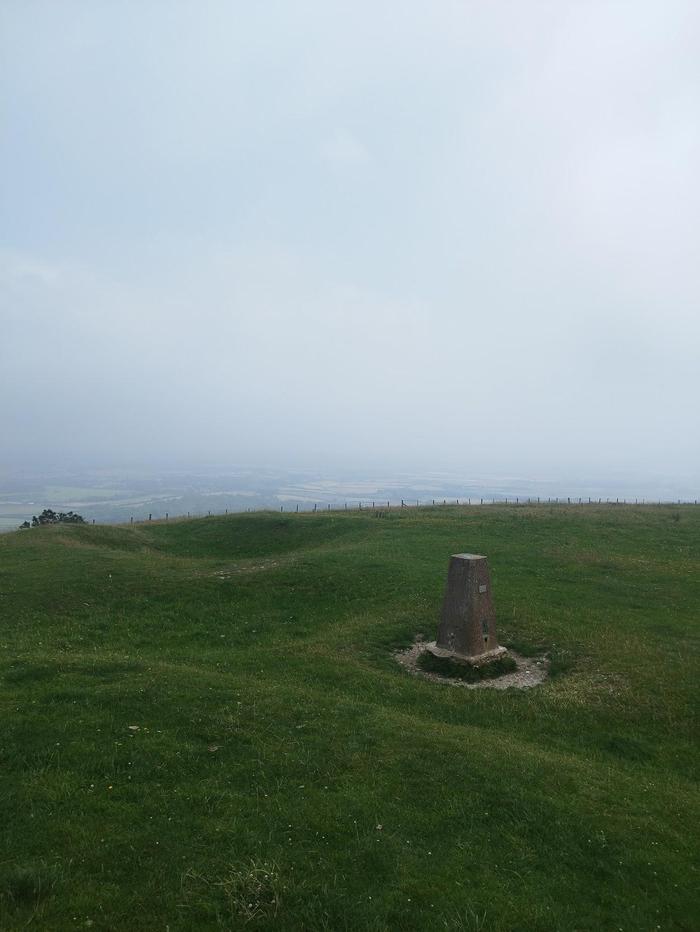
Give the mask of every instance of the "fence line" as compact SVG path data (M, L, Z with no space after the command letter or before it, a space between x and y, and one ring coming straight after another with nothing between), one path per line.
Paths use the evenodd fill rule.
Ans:
M633 499L581 497L547 497L540 496L520 497L468 497L461 498L418 500L356 500L342 503L307 503L307 508L301 503L294 503L287 508L282 504L279 508L279 514L315 514L352 511L380 513L403 510L412 508L477 507L509 506L513 507L540 506L628 506L658 507L663 506L698 506L698 500L683 499L673 500L637 498ZM181 515L171 515L166 511L164 516L154 516L150 512L147 519L130 516L129 525L136 523L168 522L170 518L182 520L186 518L203 518L205 514L188 512ZM243 510L229 512L228 507L222 512L214 513L214 517L221 517L230 514L251 514L277 511L276 506L265 506L260 508L249 507ZM205 515L212 518L212 513L209 509ZM126 522L103 522L107 524Z
M381 516L385 513L419 508L466 507L485 507L504 506L515 507L550 506L583 507L588 506L633 507L690 507L698 505L698 499L647 499L638 497L634 499L579 497L546 497L541 496L519 497L467 497L460 498L419 500L398 499L394 500L356 500L340 503L293 503L289 505L271 506L251 507L236 511L227 508L222 512L192 513L173 515L167 512L160 516L152 512L146 517L130 516L128 520L97 521L93 518L87 518L86 523L122 526L208 517L222 517L230 514L279 513L287 515L332 513L358 511Z

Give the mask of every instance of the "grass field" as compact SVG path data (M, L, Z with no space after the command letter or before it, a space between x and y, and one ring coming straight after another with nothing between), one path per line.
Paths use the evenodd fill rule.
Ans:
M0 929L192 930L213 929L346 930L697 930L700 926L698 887L698 751L693 714L697 694L700 587L700 507L547 507L452 508L288 516L269 513L125 527L54 527L0 536L0 795ZM490 563L501 641L523 652L551 652L553 677L533 690L463 690L410 677L391 657L417 634L434 635L449 555L460 550L486 553Z

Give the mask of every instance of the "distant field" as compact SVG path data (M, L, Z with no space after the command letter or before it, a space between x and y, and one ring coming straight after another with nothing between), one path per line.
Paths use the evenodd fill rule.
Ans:
M0 532L4 531L15 530L24 518L18 520L13 516L9 515L0 515Z
M699 759L696 725L700 588L700 507L517 507L500 506L288 515L265 513L122 527L53 527L0 537L0 799L0 929L203 930L542 930L697 930L700 926L698 887ZM550 651L556 675L535 690L463 690L411 677L394 662L391 652L435 631L448 557L456 551L482 552L490 558L501 640L523 652Z
M32 514L38 513L35 506L32 512L32 507L25 504L17 504L0 501L0 532L10 530L16 530L21 523L25 520L31 520Z

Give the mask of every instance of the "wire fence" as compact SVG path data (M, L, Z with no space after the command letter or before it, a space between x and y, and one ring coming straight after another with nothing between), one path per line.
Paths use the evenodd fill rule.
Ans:
M278 506L267 505L242 509L227 509L223 511L191 512L176 514L151 512L146 516L130 516L129 525L185 519L259 513L305 514L309 515L356 511L381 514L409 509L427 509L447 507L459 507L463 508L487 506L531 507L536 506L633 506L657 507L662 506L698 506L698 499L664 499L632 498L558 497L530 496L526 497L470 497L461 498L425 499L381 499L359 499L341 503L323 503L315 502L283 503Z

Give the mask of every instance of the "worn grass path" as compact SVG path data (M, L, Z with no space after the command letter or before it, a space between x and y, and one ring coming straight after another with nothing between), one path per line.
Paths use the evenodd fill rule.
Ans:
M388 513L294 515L256 514L128 527L56 527L0 536L0 929L201 930L205 929L354 930L695 930L700 927L697 868L699 799L696 719L700 590L700 507L539 507L438 508ZM449 555L459 551L484 552L490 559L501 639L523 652L551 652L553 677L532 691L460 690L408 676L390 656L420 633L433 637Z

